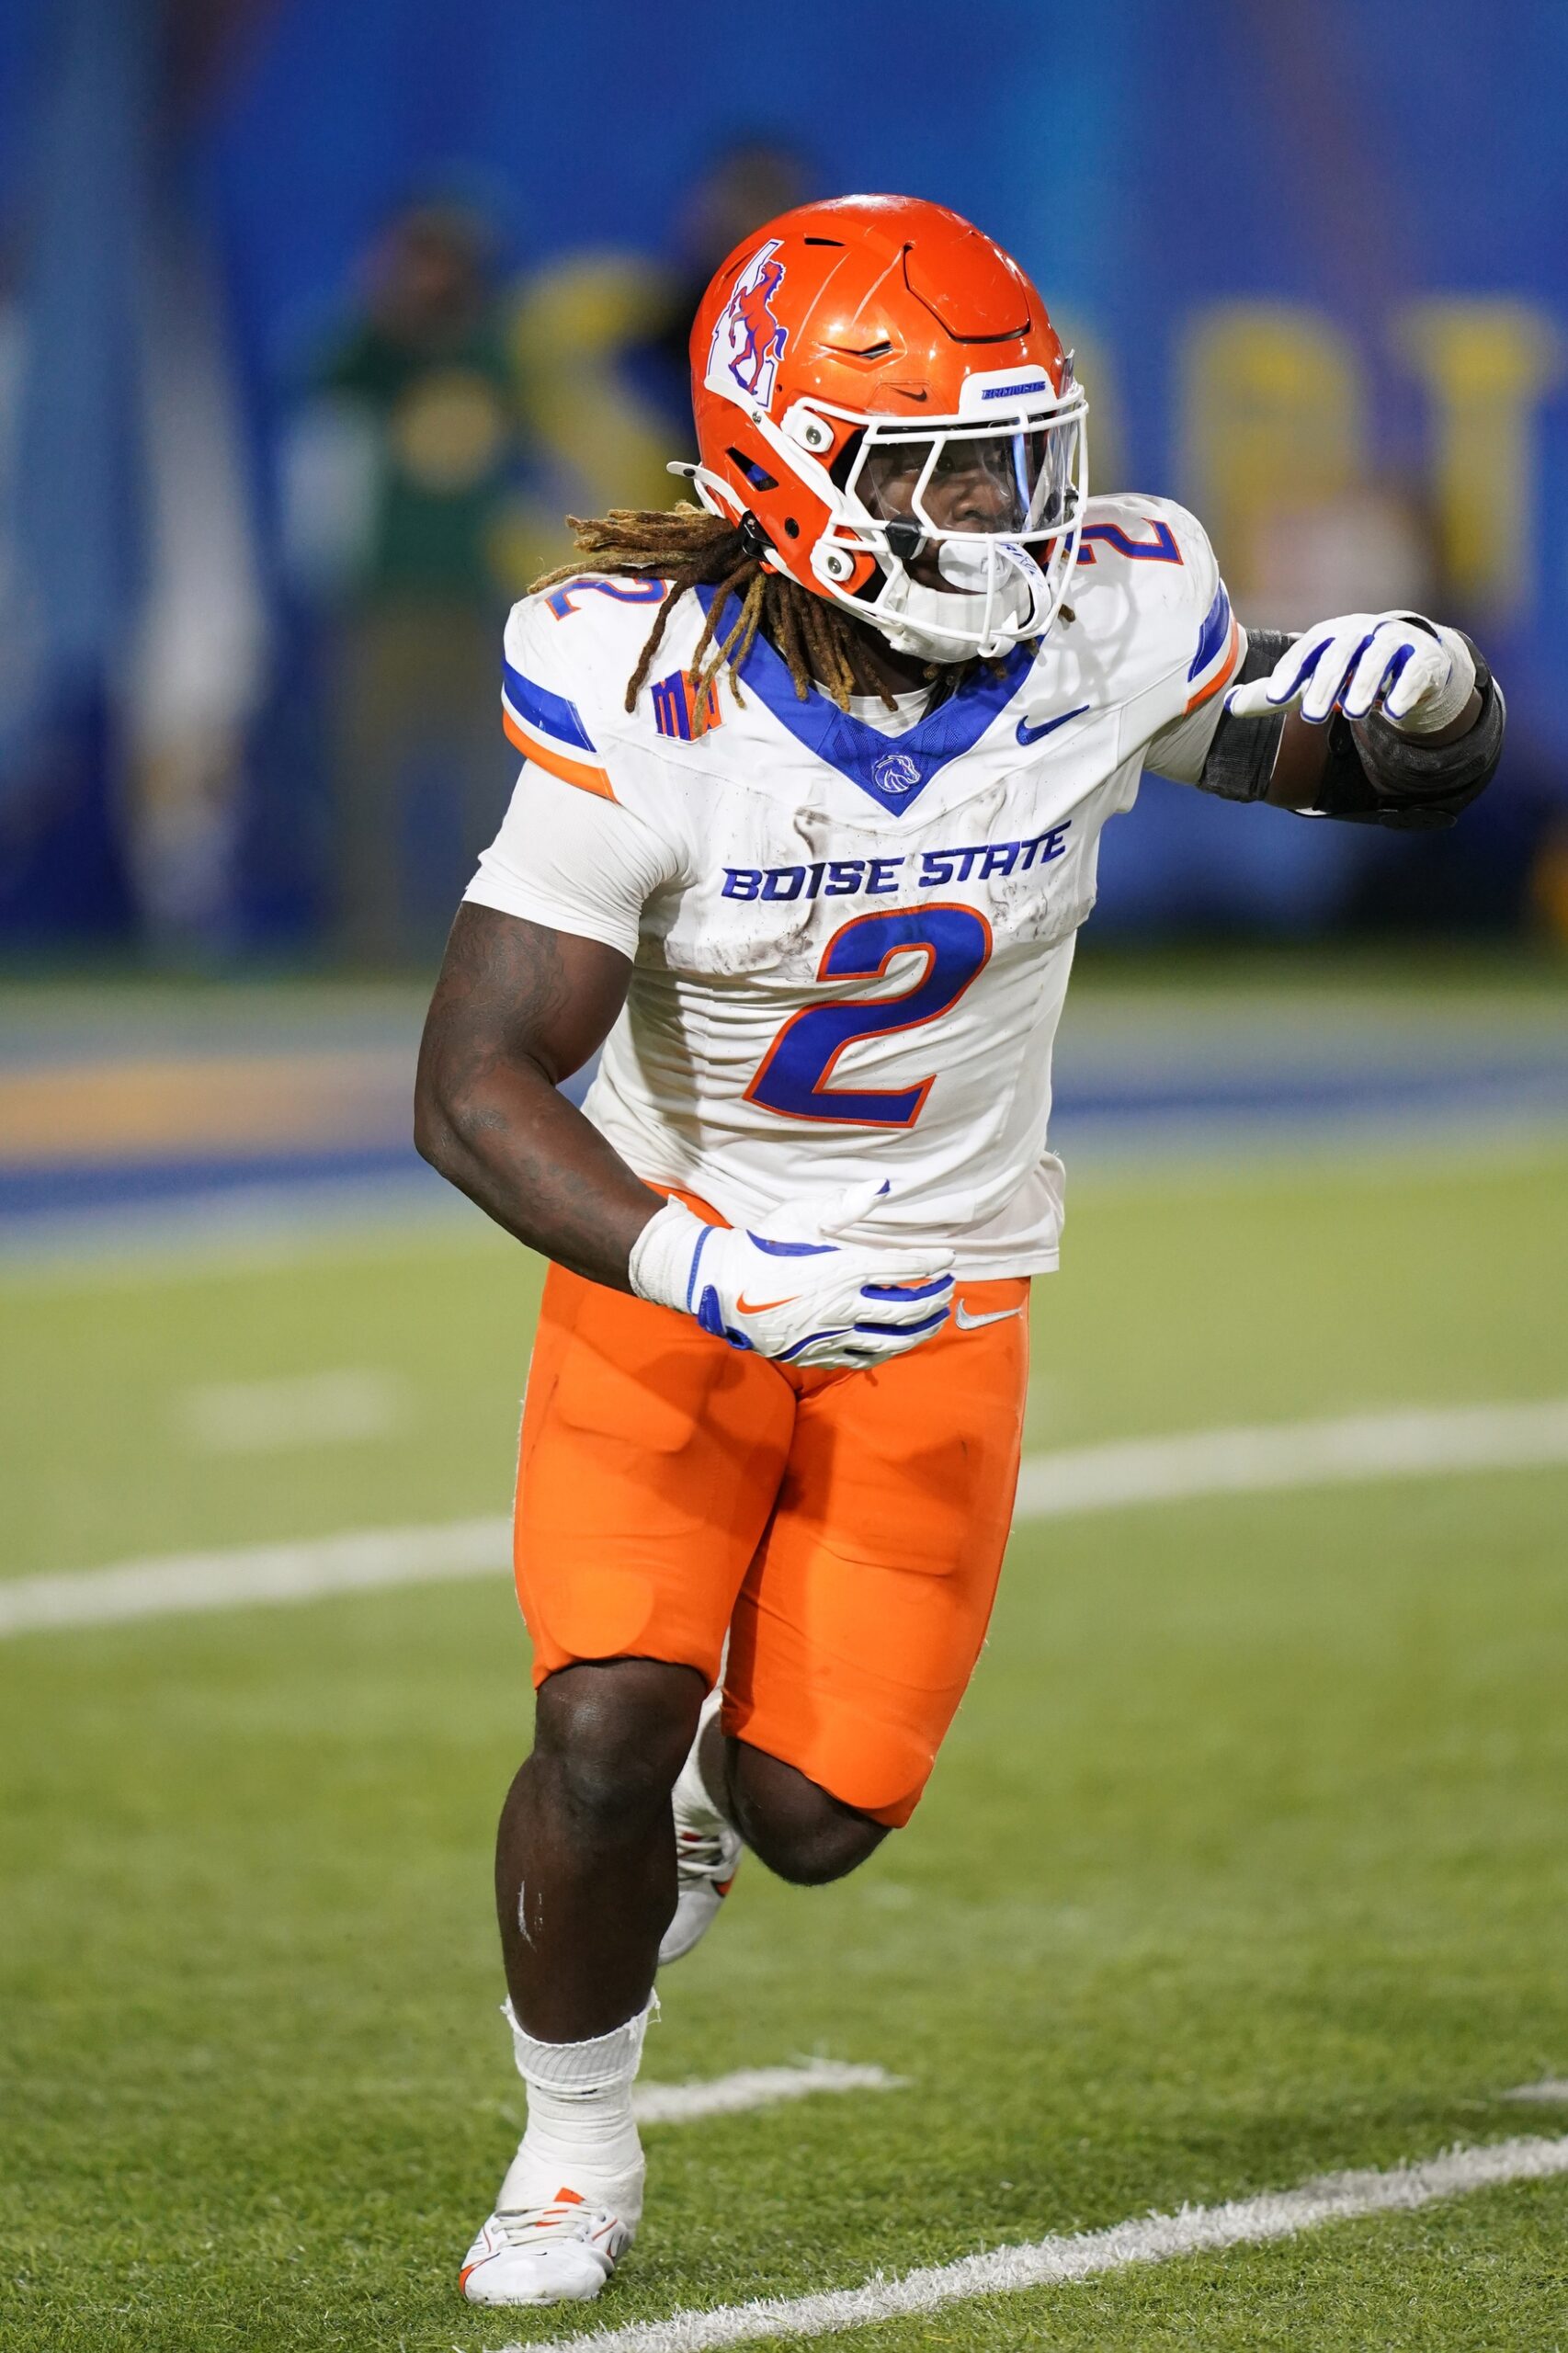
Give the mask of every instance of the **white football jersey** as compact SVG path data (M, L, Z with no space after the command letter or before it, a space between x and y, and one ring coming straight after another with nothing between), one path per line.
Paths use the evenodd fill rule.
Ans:
M466 895L470 901L612 946L633 961L629 993L585 1104L587 1115L641 1177L697 1194L734 1222L880 1175L890 1190L865 1238L940 1239L971 1279L1054 1267L1062 1214L1062 1165L1048 1148L1051 1050L1078 928L1094 904L1100 826L1132 803L1143 766L1195 781L1244 646L1203 530L1171 503L1131 496L1091 500L1065 611L1040 648L976 673L915 723L889 733L813 692L801 701L782 659L760 638L741 672L741 699L722 676L699 736L689 672L710 591L682 597L631 711L624 696L655 613L661 584L590 574L516 606L506 628L504 724L527 760L501 829Z

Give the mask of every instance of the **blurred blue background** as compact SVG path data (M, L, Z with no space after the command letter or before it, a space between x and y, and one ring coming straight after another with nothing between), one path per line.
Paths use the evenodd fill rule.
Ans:
M1090 389L1095 482L1178 495L1209 524L1243 618L1288 627L1354 605L1434 607L1482 639L1508 691L1512 734L1504 778L1453 835L1393 836L1232 808L1156 782L1107 845L1100 927L1132 932L1474 929L1568 938L1568 731L1560 649L1568 637L1568 10L1548 0L1320 0L1310 9L1226 0L1134 0L1080 11L796 2L786 22L710 6L523 10L505 0L12 0L0 16L0 954L134 953L155 961L326 958L375 970L428 957L516 767L492 719L504 606L562 547L562 513L669 497L663 460L687 449L679 352L701 278L756 218L804 195L893 188L950 202L1008 244L1040 283Z

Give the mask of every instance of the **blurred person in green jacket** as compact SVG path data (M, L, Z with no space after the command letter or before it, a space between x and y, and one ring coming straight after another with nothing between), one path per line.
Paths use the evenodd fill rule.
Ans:
M285 461L285 531L296 573L333 613L332 700L335 935L345 956L369 963L393 962L421 942L407 848L414 776L437 778L449 814L454 868L469 866L495 824L510 779L494 748L495 646L511 593L502 554L525 457L509 317L494 286L489 235L477 215L453 205L410 208L391 222L369 256L365 302L324 354L290 436Z

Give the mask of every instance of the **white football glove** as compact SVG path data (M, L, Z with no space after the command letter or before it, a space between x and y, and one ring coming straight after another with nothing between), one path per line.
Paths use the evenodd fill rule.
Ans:
M1234 687L1225 695L1225 712L1248 719L1299 706L1303 719L1317 725L1326 722L1337 705L1350 720L1365 719L1380 703L1384 716L1403 732L1418 735L1437 732L1460 717L1475 687L1476 672L1469 648L1456 631L1404 613L1347 614L1317 624L1290 644L1267 678Z
M708 1331L734 1347L799 1366L869 1366L903 1354L939 1329L949 1314L952 1252L931 1246L869 1246L835 1238L869 1214L885 1188L873 1179L822 1204L789 1204L751 1229L710 1226L674 1199L654 1215L632 1245L629 1271L636 1295L690 1314Z

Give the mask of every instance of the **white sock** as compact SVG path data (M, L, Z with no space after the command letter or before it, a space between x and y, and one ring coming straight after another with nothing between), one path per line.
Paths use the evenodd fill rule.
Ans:
M605 2206L631 2229L642 2215L644 2161L631 2107L631 2091L655 1997L642 2013L605 2035L577 2042L551 2043L532 2037L518 2024L508 2002L504 2010L511 2026L517 2068L528 2088L528 2129L502 2185L496 2204L502 2211L548 2204L566 2187L592 2204Z

